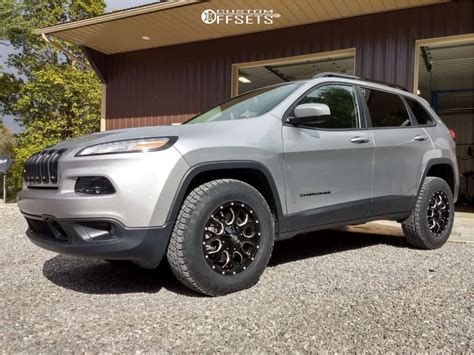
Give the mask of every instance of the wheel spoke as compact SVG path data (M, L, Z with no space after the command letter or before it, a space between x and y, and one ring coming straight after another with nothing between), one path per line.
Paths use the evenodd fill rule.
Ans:
M249 226L242 231L242 235L246 238L253 238L256 234L256 232L252 230L253 227L251 226ZM250 232L247 231L251 230L250 231Z
M439 208L443 203L442 197L439 193L437 196L436 206Z
M222 266L223 269L227 267L230 263L231 262L231 258L229 252L227 251L223 251L223 253L222 253L225 257L225 261L223 265Z
M233 256L236 255L239 257L239 263L241 264L244 260L244 256L238 251L234 251Z
M210 255L219 253L221 250L223 245L222 241L218 239L214 239L212 242L212 244L206 244L205 247L206 251L207 249L207 254L209 254ZM217 242L217 246L212 245Z
M249 214L247 213L245 213L245 216L243 222L242 219L240 223L238 222L237 221L237 226L241 227L247 224L249 219Z
M223 223L216 218L214 217L212 217L212 220L219 225L220 230L216 229L218 228L213 227L214 229L210 231L217 235L222 235L224 232L224 228L225 228ZM218 230L218 232L215 231Z
M228 225L232 225L234 223L235 219L236 218L235 213L232 208L229 208L230 214L231 214L231 218L228 222L226 219L225 224ZM227 215L226 216L227 218Z
M435 220L431 220L429 224L430 231L431 229L433 232L436 224L436 221Z
M241 244L241 249L246 255L250 255L253 248L255 248L255 245L252 243L248 241L246 241Z

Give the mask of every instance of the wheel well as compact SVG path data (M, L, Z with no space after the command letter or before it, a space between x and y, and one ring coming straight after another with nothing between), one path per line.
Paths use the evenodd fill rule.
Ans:
M273 196L277 191L274 192L270 183L264 173L257 169L247 168L239 168L237 169L228 169L210 170L199 173L192 179L186 190L185 196L187 196L193 189L202 184L213 180L226 178L240 180L252 186L260 192L268 204L277 222L279 218L279 207L277 204L277 197Z
M427 176L440 178L446 181L450 188L454 195L454 193L455 179L453 169L449 164L437 164L430 167L426 175Z

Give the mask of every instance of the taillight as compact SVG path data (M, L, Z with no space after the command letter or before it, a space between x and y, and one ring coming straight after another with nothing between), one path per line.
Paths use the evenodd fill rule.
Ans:
M454 130L453 129L449 129L450 136L451 136L453 140L456 140L456 135Z

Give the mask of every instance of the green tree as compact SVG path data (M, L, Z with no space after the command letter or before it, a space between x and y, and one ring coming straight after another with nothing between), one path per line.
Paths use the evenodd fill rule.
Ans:
M0 0L0 20L2 24L0 39L8 42L17 50L7 59L7 65L16 69L19 75L4 74L0 78L0 113L16 116L25 129L19 136L13 151L15 161L10 182L12 190L17 191L21 188L23 164L31 154L65 139L98 131L100 127L100 82L91 70L77 63L63 53L47 45L34 31L39 28L99 15L104 12L105 5L103 0ZM86 60L80 49L62 41L56 42L82 60Z
M0 122L0 156L6 155L10 154L15 144L15 139L14 135L9 129L4 126L3 125L1 119ZM0 175L0 198L3 198L2 194L3 188L3 177L4 176Z
M15 31L22 28L24 24L24 20L19 13L20 8L18 6L14 6L16 1L14 0L0 0L0 22L3 26L0 26L0 43L6 45L8 44L2 41L8 38L8 33L15 30Z
M9 154L15 144L15 138L13 133L0 122L0 156Z

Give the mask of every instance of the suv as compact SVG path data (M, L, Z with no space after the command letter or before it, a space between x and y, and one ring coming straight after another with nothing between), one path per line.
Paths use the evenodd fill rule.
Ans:
M112 260L129 260L145 268L156 268L165 254L173 272L182 283L194 290L209 295L221 295L251 287L258 281L269 261L274 242L310 231L383 219L401 222L408 242L416 247L428 249L440 248L447 240L453 227L454 207L459 185L454 141L448 129L423 99L402 90L350 76L326 73L305 81L289 82L245 93L194 117L182 125L139 128L104 132L65 141L32 156L25 164L25 186L20 195L19 206L28 223L27 235L38 246L55 252Z

